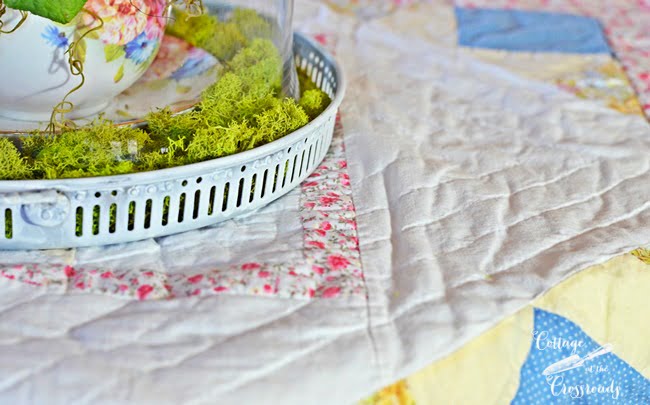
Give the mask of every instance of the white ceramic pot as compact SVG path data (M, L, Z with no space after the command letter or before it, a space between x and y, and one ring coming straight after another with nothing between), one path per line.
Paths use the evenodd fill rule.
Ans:
M84 62L85 84L68 98L76 107L66 117L78 118L97 113L106 107L113 98L130 86L144 73L154 59L163 36L166 22L166 0L89 0L84 7L102 18L104 24L103 28L84 38L80 57ZM14 119L34 121L49 121L53 107L60 102L67 93L80 83L80 76L71 75L66 52L71 42L76 41L91 27L98 26L98 21L83 11L70 23L65 26L31 14L24 23L12 34L0 34L0 71L4 85L0 86L0 115ZM19 13L12 9L3 17L6 29L11 28L19 19Z

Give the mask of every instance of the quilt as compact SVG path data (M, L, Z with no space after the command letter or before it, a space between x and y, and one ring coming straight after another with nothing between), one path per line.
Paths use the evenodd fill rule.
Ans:
M650 8L645 2L579 2L549 1L501 2L301 0L295 4L295 28L315 38L343 64L348 86L331 149L314 174L292 193L255 213L194 232L118 246L35 252L0 252L0 400L7 403L168 404L254 403L313 404L395 401L468 404L469 394L499 402L542 403L550 395L557 399L596 389L583 397L640 403L648 398L649 349L647 299L648 267L627 252L649 243L650 205L650 128L644 114L650 111L649 22ZM500 379L488 384L485 369L476 362L488 355ZM547 376L564 377L549 391Z
M420 404L457 403L496 404L608 403L650 404L650 365L648 361L650 336L647 287L650 282L650 251L640 248L572 276L454 353L403 379L378 391L361 402L367 404ZM506 69L518 75L552 83L566 91L616 110L623 114L648 114L650 55L647 26L650 3L622 3L523 1L456 1L455 13L459 46L475 57ZM350 9L359 12L358 5L350 5Z

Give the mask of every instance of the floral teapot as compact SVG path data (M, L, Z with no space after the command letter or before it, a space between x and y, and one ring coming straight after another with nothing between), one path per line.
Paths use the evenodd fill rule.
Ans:
M4 81L12 85L0 87L0 115L14 119L34 121L46 121L50 119L54 107L72 90L67 100L72 110L66 118L78 118L97 113L106 107L114 97L132 85L147 69L154 59L162 40L167 19L168 0L88 0L80 13L69 24L60 24L39 16L8 9L3 19L4 27L19 26L13 32L0 34L0 68Z

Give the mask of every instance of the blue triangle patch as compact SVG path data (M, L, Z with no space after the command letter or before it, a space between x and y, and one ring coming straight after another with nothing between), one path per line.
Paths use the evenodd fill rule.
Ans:
M650 381L610 351L614 348L606 342L599 344L591 338L576 324L563 317L535 307L533 336L529 354L520 371L520 386L511 404L517 405L544 404L650 404Z

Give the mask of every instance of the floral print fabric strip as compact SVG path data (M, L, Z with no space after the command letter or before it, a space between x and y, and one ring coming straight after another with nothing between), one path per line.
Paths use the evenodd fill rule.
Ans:
M318 291L323 297L332 297L342 293L346 295L365 293L357 233L356 214L351 194L350 182L344 153L345 149L342 137L342 128L339 120L337 120L335 134L329 155L302 186L303 197L301 206L305 243L305 256L312 269L312 274L322 277L322 283Z

